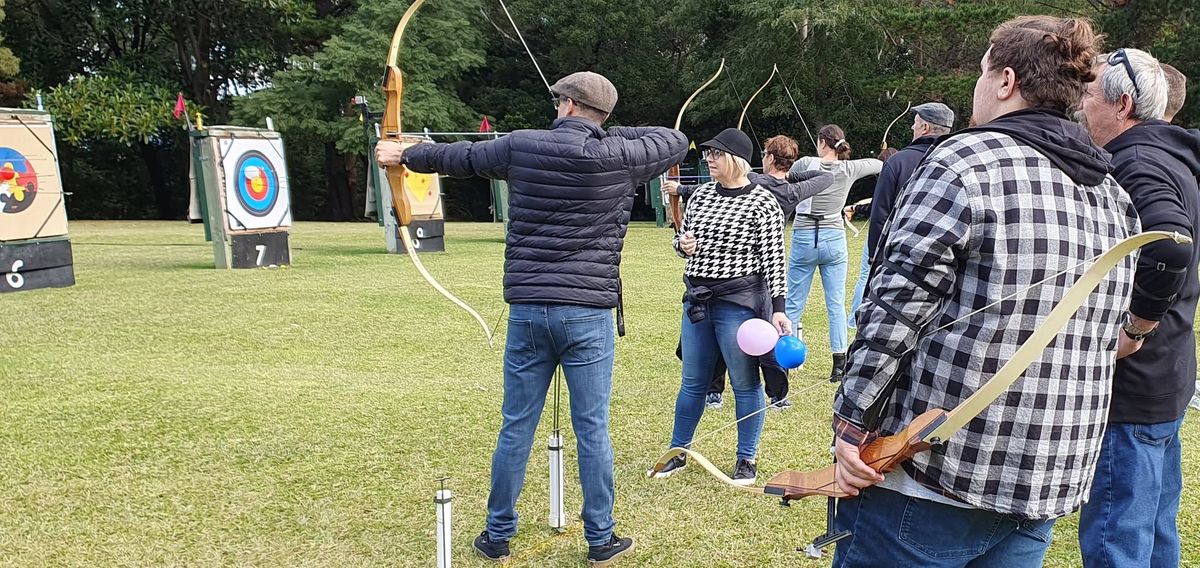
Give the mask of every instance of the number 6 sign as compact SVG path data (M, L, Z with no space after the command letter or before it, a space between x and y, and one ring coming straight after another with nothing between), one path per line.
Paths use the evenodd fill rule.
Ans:
M6 275L6 280L9 286L14 289L21 289L24 285L24 276L18 273L18 272L25 264L23 260L16 260L11 267L10 273Z

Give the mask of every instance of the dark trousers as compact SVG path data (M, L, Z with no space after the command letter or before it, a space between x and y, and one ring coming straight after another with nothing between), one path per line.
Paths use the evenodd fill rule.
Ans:
M773 399L781 399L787 396L789 389L788 376L787 371L775 364L773 352L759 358L759 366L764 382L766 396ZM727 368L723 357L718 351L711 381L708 390L708 394L723 393L725 389ZM682 360L682 352L681 345L677 345L676 356Z

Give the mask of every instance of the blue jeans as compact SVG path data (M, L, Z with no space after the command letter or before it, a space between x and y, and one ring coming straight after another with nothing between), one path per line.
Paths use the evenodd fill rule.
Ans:
M793 323L798 325L804 312L813 277L819 267L829 325L830 348L832 353L846 353L848 344L847 317L844 302L848 257L846 235L843 229L822 228L819 233L820 241L816 241L817 231L810 229L798 229L794 231L788 269L788 291L785 311L787 316Z
M488 536L494 540L509 540L516 534L518 517L515 506L523 485L531 447L556 367L561 363L570 397L570 414L577 447L579 473L583 498L582 517L585 537L590 546L604 544L611 538L614 524L612 513L614 499L613 454L608 428L614 349L612 310L578 306L531 304L511 304L504 361L504 393L502 407L502 422L492 463L487 525Z
M995 568L1041 567L1052 536L1053 520L1026 520L1010 515L972 508L968 509L910 497L887 489L873 487L862 491L858 497L840 500L835 521L837 530L851 530L852 536L838 542L833 564L834 568L897 566ZM891 475L904 475L899 471Z
M848 327L852 329L857 329L855 314L861 304L864 295L870 268L869 252L866 244L864 243L859 273L855 288L850 311L848 317Z
M735 415L740 419L765 407L765 397L758 373L758 359L743 352L737 344L737 332L740 324L757 316L749 308L715 300L709 304L707 318L693 324L688 317L686 304L682 321L681 338L683 361L682 383L677 398L671 447L689 447L702 414L718 351L726 363L735 401ZM765 416L760 412L754 416L738 423L737 458L755 459Z
M1183 418L1171 422L1152 424L1110 423L1107 428L1089 500L1080 512L1079 541L1084 565L1090 567L1144 567L1179 566L1181 545L1176 523L1182 487L1180 430Z

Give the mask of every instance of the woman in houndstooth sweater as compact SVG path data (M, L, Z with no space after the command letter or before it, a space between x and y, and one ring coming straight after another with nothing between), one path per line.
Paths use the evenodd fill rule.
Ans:
M791 323L783 313L786 293L786 266L784 250L784 216L774 196L766 189L749 181L749 159L755 147L742 131L729 128L702 145L703 153L715 181L697 188L688 203L681 229L673 242L677 252L687 260L684 271L685 290L682 328L683 378L677 401L671 447L689 447L704 407L704 400L718 351L725 359L734 393L736 414L739 420L736 460L732 477L738 483L750 485L756 480L757 445L763 424L764 393L757 370L757 358L742 352L737 341L738 327L751 318L769 319L781 335L791 333ZM653 476L665 478L686 465L686 458L679 455Z

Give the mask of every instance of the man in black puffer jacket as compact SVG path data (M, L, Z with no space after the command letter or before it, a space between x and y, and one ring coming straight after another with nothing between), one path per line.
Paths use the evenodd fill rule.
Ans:
M509 223L505 256L504 297L511 306L505 350L503 420L493 461L486 530L474 542L478 552L489 559L502 560L509 556L508 540L517 532L516 501L521 490L531 447L555 368L563 366L568 387L583 496L582 520L591 563L603 566L633 549L633 540L613 535L613 455L608 427L614 349L613 310L620 305L619 262L637 187L684 160L689 141L679 131L661 127L601 129L617 100L616 88L603 76L584 71L563 78L553 86L558 117L548 130L521 130L492 141L416 145L402 152L398 143L380 143L376 153L381 165L401 163L416 172L504 179L509 182Z
M1200 291L1197 267L1200 260L1200 202L1196 176L1200 174L1200 135L1160 120L1167 106L1167 81L1157 60L1144 51L1124 48L1102 58L1097 79L1090 84L1077 114L1095 142L1113 155L1114 177L1131 197L1145 231L1174 231L1195 239L1190 247L1155 243L1142 248L1134 278L1134 289L1119 339L1109 420L1089 500L1080 513L1079 541L1084 566L1179 566L1181 547L1176 521L1182 489L1180 427L1195 386L1197 365L1194 325Z

